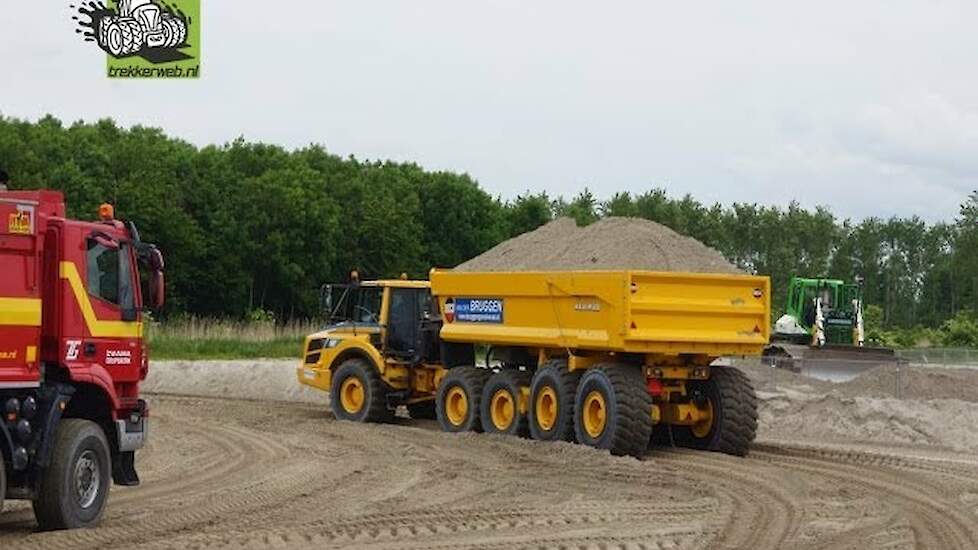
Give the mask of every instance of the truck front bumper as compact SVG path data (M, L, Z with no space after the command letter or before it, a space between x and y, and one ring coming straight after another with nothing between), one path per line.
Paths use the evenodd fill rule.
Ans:
M148 418L144 415L140 415L135 413L128 418L116 420L116 424L118 436L119 452L123 453L136 451L144 446L148 433Z

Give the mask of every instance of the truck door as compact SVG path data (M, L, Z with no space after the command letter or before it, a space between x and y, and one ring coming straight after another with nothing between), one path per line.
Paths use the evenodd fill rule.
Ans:
M387 350L396 355L413 356L415 351L419 318L418 313L418 294L417 289L399 288L391 288L388 326L387 331Z
M94 232L85 239L85 252L80 262L62 261L62 277L68 279L68 286L72 295L66 303L71 305L64 309L74 311L66 317L65 335L63 356L66 363L77 362L102 365L110 374L116 384L139 381L142 356L139 285L136 276L135 258L131 244ZM83 328L69 321L73 318L82 320ZM77 273L74 264L84 272L83 276Z

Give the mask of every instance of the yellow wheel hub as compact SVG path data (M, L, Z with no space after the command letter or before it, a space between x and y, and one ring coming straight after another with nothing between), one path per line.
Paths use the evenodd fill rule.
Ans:
M581 412L583 426L588 435L593 438L597 438L601 436L605 429L607 421L607 405L606 400L603 394L597 390L593 390L585 398Z
M469 405L467 396L464 390L458 386L454 386L446 392L445 405L445 410L446 416L451 423L456 426L461 426L465 421L468 415Z
M697 407L699 414L699 418L690 428L693 435L698 438L704 438L708 436L713 426L714 418L714 411L712 402L708 399L703 407Z
M500 431L507 431L512 425L516 415L516 403L512 394L506 388L501 388L492 395L490 403L490 414L492 422L495 428Z
M351 376L343 381L340 388L340 399L341 405L346 412L352 414L358 413L363 407L365 400L365 393L363 384L357 377Z
M535 402L535 415L537 424L545 431L550 431L556 424L558 412L558 403L556 391L551 386L546 386L538 392Z

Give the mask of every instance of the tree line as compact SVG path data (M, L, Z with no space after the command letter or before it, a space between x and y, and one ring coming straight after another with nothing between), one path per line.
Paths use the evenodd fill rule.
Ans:
M122 128L110 120L66 125L50 115L36 122L0 117L0 166L10 174L12 189L51 188L65 191L70 216L90 220L101 202L113 202L120 216L136 221L145 239L159 244L168 259L168 313L245 318L254 312L271 312L278 320L318 315L318 289L323 282L345 280L352 267L369 277L424 276L431 266L451 267L505 240L565 214L586 225L604 216L634 216L652 220L707 243L748 272L771 275L778 308L791 275L866 278L865 300L878 308L882 328L937 327L978 308L978 193L965 197L957 220L930 224L917 217L839 219L827 208L806 209L796 204L778 207L746 203L704 205L690 196L674 197L658 187L641 194L618 193L603 201L587 190L570 199L529 192L508 201L490 195L470 175L426 170L413 163L370 161L334 155L317 144L295 150L238 139L226 145L198 147L148 127Z

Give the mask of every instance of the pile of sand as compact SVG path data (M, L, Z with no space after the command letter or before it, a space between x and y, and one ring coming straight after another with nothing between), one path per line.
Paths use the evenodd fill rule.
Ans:
M978 370L963 368L915 367L902 367L898 374L893 367L881 366L866 372L846 383L841 385L840 390L848 396L877 396L884 397L893 395L899 383L899 396L906 399L952 399L971 402L978 402Z
M978 370L934 368L903 368L900 372L900 394L897 398L895 371L892 367L881 367L867 372L848 382L836 383L821 381L783 370L772 371L769 367L741 365L753 381L759 397L759 437L763 439L779 439L820 442L894 444L918 444L961 451L978 451L978 434L973 427L978 424Z
M609 217L585 227L578 227L571 218L559 218L535 230L513 238L456 267L457 271L609 270L623 269L712 273L742 273L718 252L696 240L679 234L665 226L651 221L637 218Z

